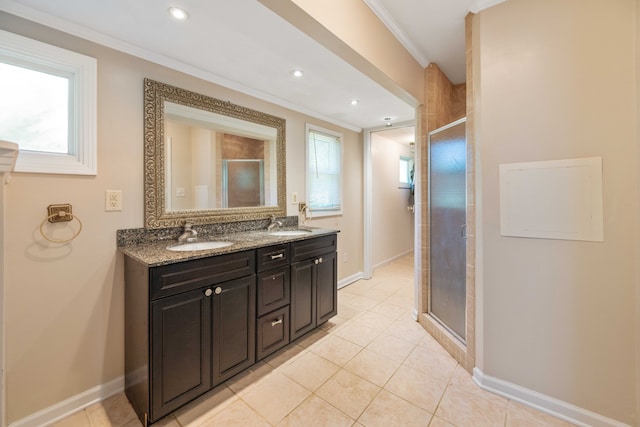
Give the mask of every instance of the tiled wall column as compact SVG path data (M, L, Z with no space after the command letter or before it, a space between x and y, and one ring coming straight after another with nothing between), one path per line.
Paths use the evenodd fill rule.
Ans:
M431 64L425 69L426 91L426 103L425 110L421 116L420 143L417 152L420 167L418 215L419 219L416 236L419 240L419 253L416 261L416 276L418 283L418 322L470 373L475 364L475 184L473 125L473 79L471 63L471 27L473 14L466 16L466 84L453 85L435 63ZM466 271L466 345L460 342L438 323L427 315L429 305L430 247L428 176L428 133L461 118L467 116L466 128L467 140L467 238L466 255L467 262Z

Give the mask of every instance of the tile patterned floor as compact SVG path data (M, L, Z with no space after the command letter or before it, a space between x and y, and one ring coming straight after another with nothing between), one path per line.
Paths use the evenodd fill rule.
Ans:
M482 390L473 382L470 376L410 315L413 305L413 260L410 254L376 271L372 280L362 280L338 291L339 314L323 326L155 424L159 427L254 426L342 426L375 427L379 426L464 427L517 427L568 426L572 425L522 405ZM137 427L141 425L123 393L56 423L54 427Z

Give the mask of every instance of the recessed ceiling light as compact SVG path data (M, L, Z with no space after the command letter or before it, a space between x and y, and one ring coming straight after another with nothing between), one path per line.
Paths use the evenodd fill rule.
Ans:
M184 9L177 7L170 7L169 9L168 7L168 12L174 19L183 21L187 19L189 15L188 14Z
M358 99L352 99L350 102L352 106L358 105L359 101Z
M303 76L304 74L303 70L297 69L295 69L291 71L291 74L295 77L299 78Z

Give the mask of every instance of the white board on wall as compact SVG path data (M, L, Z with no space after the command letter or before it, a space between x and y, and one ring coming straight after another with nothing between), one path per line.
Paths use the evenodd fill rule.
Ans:
M552 239L592 241L603 241L602 163L601 157L521 163L500 164L500 216L501 234L507 236Z

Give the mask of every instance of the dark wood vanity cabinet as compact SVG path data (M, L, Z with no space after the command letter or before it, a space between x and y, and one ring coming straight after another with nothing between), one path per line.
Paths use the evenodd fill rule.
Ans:
M336 255L337 239L335 235L329 236L292 243L291 282L291 340L307 333L337 314L337 259Z
M255 359L255 291L256 287L255 264L255 250L149 268L128 257L125 258L125 389L128 397L143 423L152 423L254 363Z
M313 329L337 313L337 293L336 234L299 241L150 268L130 257L125 257L125 388L127 396L143 424L147 425L156 421L286 345L292 340Z

